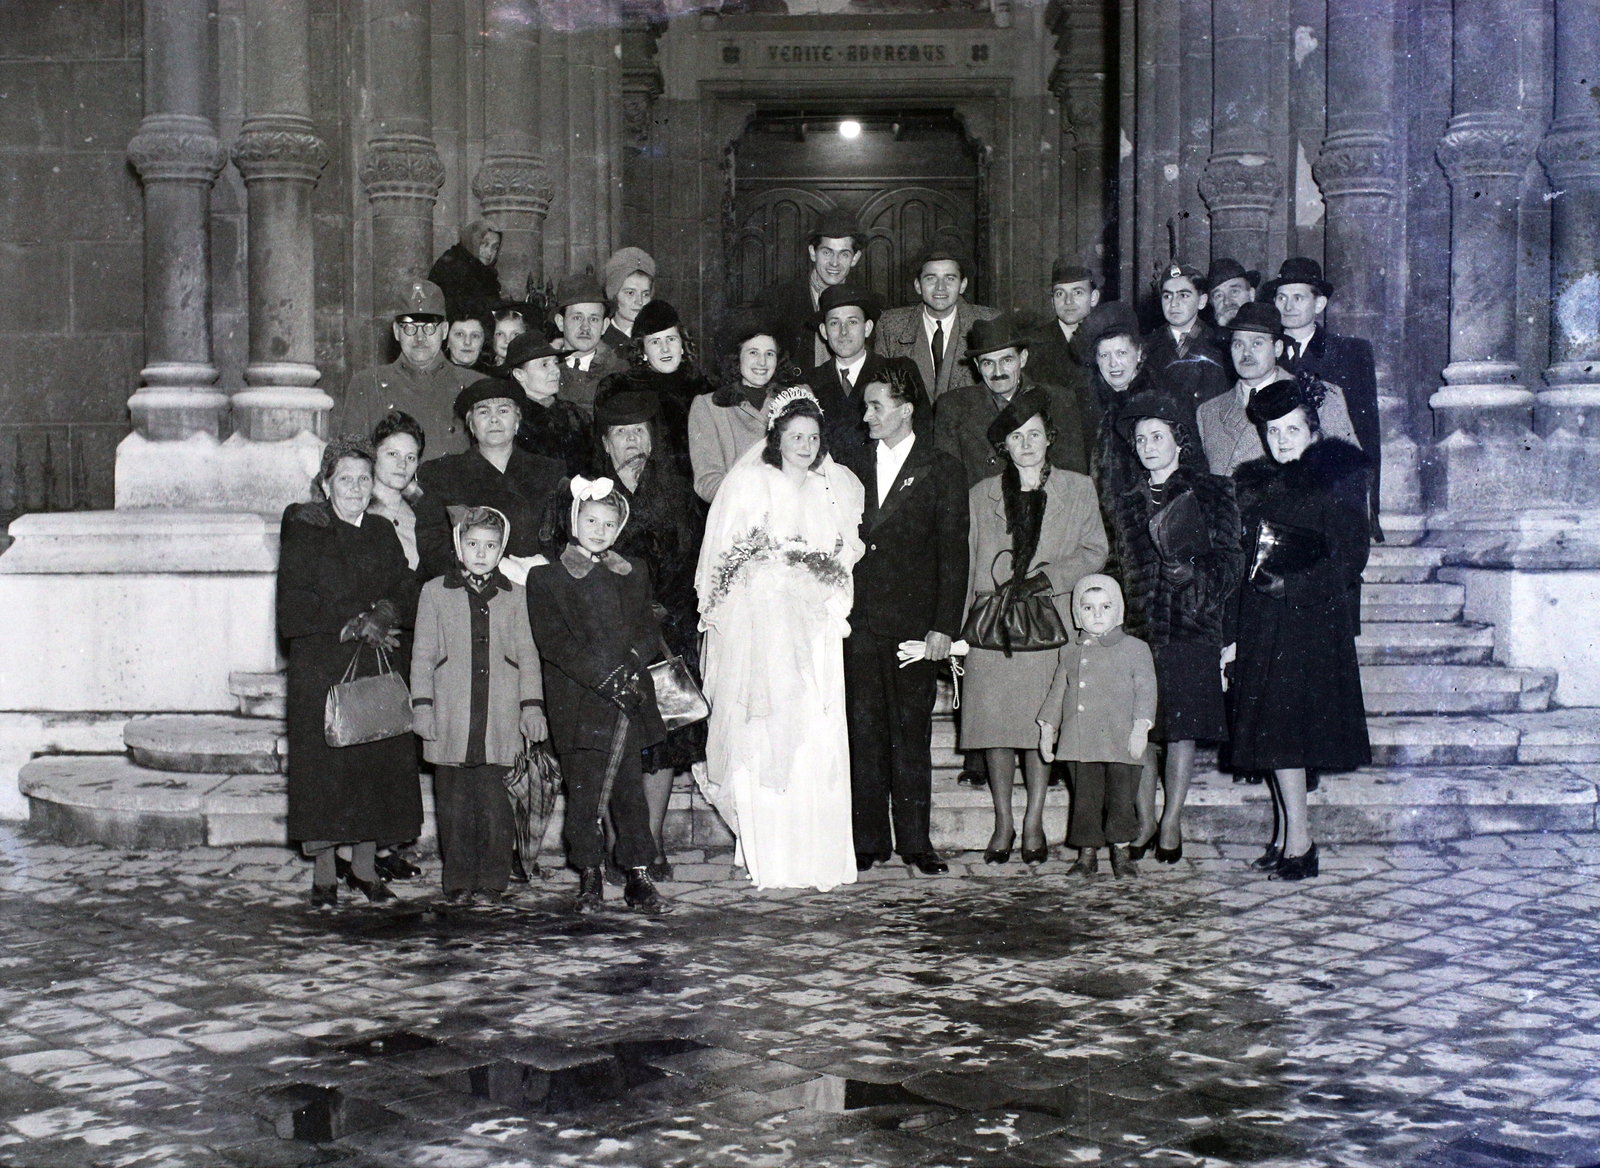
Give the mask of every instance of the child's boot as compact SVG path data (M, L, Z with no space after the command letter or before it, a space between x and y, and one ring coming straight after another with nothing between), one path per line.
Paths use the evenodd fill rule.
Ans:
M1097 874L1099 870L1097 848L1080 847L1077 859L1069 869L1068 875L1077 875L1087 877Z
M671 911L670 906L660 895L645 867L627 868L624 897L628 906L640 912L652 915L664 914Z
M603 871L600 867L581 869L579 888L573 906L574 912L583 913L600 911L603 907L604 885Z
M1114 877L1119 879L1126 878L1136 878L1140 875L1137 865L1126 853L1126 849L1121 845L1112 844L1109 849L1111 866Z

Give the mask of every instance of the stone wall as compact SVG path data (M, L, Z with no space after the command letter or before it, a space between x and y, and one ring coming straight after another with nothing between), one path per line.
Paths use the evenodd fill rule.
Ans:
M141 201L138 181L126 162L127 144L140 122L142 16L137 0L29 0L4 5L5 36L0 39L0 284L8 301L0 320L0 525L26 511L108 508L112 505L115 445L128 432L126 404L143 362Z

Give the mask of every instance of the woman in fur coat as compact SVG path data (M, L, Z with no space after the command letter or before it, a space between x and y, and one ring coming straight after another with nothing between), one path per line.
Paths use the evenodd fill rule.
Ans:
M1155 819L1155 774L1147 770L1138 794L1140 833L1129 854L1136 860L1154 843L1156 860L1172 864L1182 857L1182 811L1192 771L1195 741L1225 741L1228 731L1220 670L1225 618L1241 573L1240 521L1231 480L1207 473L1196 434L1186 420L1191 414L1164 392L1146 392L1129 399L1116 420L1117 432L1145 472L1114 498L1105 499L1128 602L1127 631L1151 645L1161 695L1152 739L1166 743L1164 806L1158 829Z
M1280 879L1301 879L1318 875L1317 850L1308 833L1305 770L1348 771L1369 763L1371 758L1355 643L1359 628L1360 584L1369 549L1366 513L1367 459L1355 445L1321 435L1317 404L1300 383L1284 380L1258 391L1247 410L1269 455L1240 465L1234 477L1248 558L1247 577L1237 592L1231 758L1234 768L1274 772L1275 841L1255 864Z

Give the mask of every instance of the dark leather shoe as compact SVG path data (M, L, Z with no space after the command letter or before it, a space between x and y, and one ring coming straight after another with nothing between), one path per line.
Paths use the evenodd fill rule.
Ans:
M957 778L957 785L981 789L987 789L988 781L986 776L977 772L964 769Z
M907 854L902 857L907 865L914 868L927 875L934 875L947 874L949 870L948 864L935 852L928 852Z
M1045 862L1048 858L1049 845L1046 844L1036 849L1031 849L1025 846L1021 850L1021 861L1026 864L1037 864Z
M984 860L986 864L1003 864L1009 862L1018 834L1013 830L1004 848L986 848L984 854Z
M398 851L386 853L380 853L375 858L374 866L379 878L386 881L412 879L422 874L422 869Z
M310 903L314 907L337 907L338 901L338 893L337 884L324 887L313 884Z
M1136 863L1128 857L1125 847L1118 845L1111 845L1109 850L1110 854L1110 865L1114 877L1119 879L1130 878L1137 878L1140 873Z
M511 862L509 877L511 881L525 884L530 882L529 874L524 866L521 856L514 851ZM534 873L539 875L539 867L536 861L533 865Z
M599 912L603 907L605 881L603 872L600 867L581 869L579 888L573 904L573 911L580 913Z
M1077 858L1068 871L1068 875L1073 875L1087 877L1097 874L1099 870L1098 855L1097 849L1079 848Z
M1282 855L1282 849L1276 844L1272 844L1265 849L1261 856L1250 862L1249 866L1254 869L1260 871L1270 872L1275 870Z
M367 898L370 903L384 903L398 899L394 893L380 880L368 882L354 875L353 870L346 878L346 882L352 889L362 892Z
M1283 856L1279 859L1276 869L1268 879L1284 881L1296 881L1319 876L1318 847L1314 842L1307 851L1300 856L1292 857Z
M885 862L890 858L891 853L885 852L858 852L856 854L857 872L864 872L871 869L876 863Z
M1126 846L1127 859L1134 861L1140 860L1156 846L1157 833L1153 832L1143 843L1131 843Z
M627 869L624 897L627 906L635 911L651 915L662 915L671 911L671 907L665 899L661 897L649 875L646 867L641 866Z

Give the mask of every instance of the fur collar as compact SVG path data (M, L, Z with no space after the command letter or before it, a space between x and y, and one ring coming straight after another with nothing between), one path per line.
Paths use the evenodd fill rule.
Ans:
M620 576L631 574L632 566L627 559L613 550L609 549L598 557L592 555L574 543L569 543L560 556L560 561L574 579L584 579L596 564L602 564L611 572Z
M1359 448L1341 439L1325 437L1312 444L1297 461L1285 464L1276 463L1269 455L1244 463L1235 470L1234 479L1240 490L1261 489L1276 481L1282 482L1287 489L1304 491L1326 489L1368 466L1368 458Z

